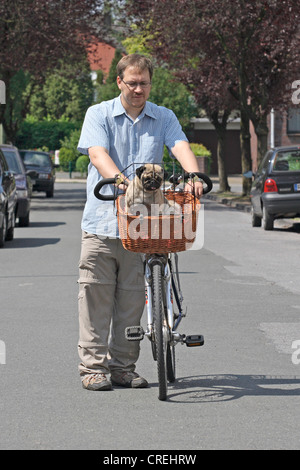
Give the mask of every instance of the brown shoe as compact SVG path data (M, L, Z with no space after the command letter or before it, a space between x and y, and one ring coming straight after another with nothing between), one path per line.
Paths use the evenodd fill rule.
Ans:
M148 387L148 382L142 377L138 374L134 372L126 371L114 371L111 374L112 385L117 385L129 388L144 388Z
M108 390L112 390L112 385L110 381L106 376L105 374L101 373L96 373L94 374L89 374L85 375L82 381L83 388L94 391Z

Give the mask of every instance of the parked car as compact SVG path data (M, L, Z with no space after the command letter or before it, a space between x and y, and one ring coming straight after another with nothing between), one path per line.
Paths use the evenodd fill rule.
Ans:
M30 213L31 200L32 194L32 183L30 177L26 173L25 167L17 148L11 145L0 145L0 149L1 149L4 155L8 165L9 169L14 175L16 183L17 195L16 218L18 218L19 225L24 227L29 225Z
M300 144L299 146L277 147L267 152L262 161L254 177L250 194L251 200L252 225L255 227L263 225L264 230L273 230L274 219L300 217Z
M4 156L0 148L0 247L4 247L5 240L12 240L14 236L15 218L15 214L17 201L17 197L16 184L14 176L10 170Z
M30 177L32 181L33 185L33 191L45 191L47 197L54 197L55 168L58 166L53 164L50 154L46 152L31 150L19 150L20 154L25 166L27 173Z

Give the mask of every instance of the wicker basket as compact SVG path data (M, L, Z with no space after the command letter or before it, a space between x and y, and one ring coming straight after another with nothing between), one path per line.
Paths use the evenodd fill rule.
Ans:
M126 250L143 253L167 253L184 251L190 248L196 237L197 218L200 207L200 201L190 193L184 192L166 191L164 194L167 199L172 200L181 206L181 212L179 213L164 215L163 214L148 216L145 208L140 214L134 215L126 212L124 195L119 196L117 200L117 213L119 230L123 245Z

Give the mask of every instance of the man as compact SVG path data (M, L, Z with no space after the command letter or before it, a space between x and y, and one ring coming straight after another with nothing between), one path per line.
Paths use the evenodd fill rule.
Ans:
M139 342L130 342L125 339L125 330L127 326L138 325L144 308L144 286L142 258L140 254L124 250L118 235L117 222L113 203L100 201L94 197L94 187L101 178L110 178L122 172L123 177L128 176L125 169L133 163L161 163L165 144L187 172L198 172L197 160L193 153L177 119L172 111L155 105L147 101L150 93L153 69L151 60L135 53L122 58L117 65L117 83L121 93L118 98L89 107L84 121L78 148L81 153L89 155L90 161L87 183L87 199L82 221L82 246L79 267L79 338L78 349L81 362L79 366L83 387L90 390L111 390L113 385L136 388L147 387L148 382L135 371L135 364L139 355ZM203 188L201 182L196 182L194 191L197 197L201 196ZM106 192L112 192L111 188L107 187Z

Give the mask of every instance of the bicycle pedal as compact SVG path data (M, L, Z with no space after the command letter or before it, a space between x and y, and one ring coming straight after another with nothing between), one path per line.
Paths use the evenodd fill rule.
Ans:
M127 327L125 330L125 338L130 341L139 341L143 339L144 337L144 331L142 327L140 326L130 326L132 327Z
M203 335L189 335L188 337L187 335L184 341L187 347L195 347L204 345L204 339Z

